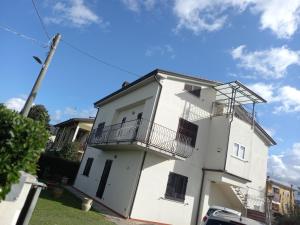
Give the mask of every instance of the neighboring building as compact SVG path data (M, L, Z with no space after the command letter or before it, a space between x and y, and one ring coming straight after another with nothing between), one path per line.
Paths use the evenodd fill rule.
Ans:
M223 84L217 82L161 70L155 70L130 84L124 83L121 89L103 98L94 104L98 111L93 127L88 146L83 157L74 187L92 197L124 217L139 220L181 225L190 224L199 224L209 207L213 205L223 206L240 211L245 208L255 211L264 211L264 201L268 152L268 148L277 143L254 121L253 114L249 114L240 104L258 104L266 101L239 82L234 82Z
M294 213L295 211L295 195L294 191L293 186L289 186L273 180L268 180L267 183L267 194L273 196L272 200L272 204L271 206L273 214L276 217L282 215L290 215Z
M296 188L294 192L295 198L295 204L299 206L298 207L300 206L300 187L297 187L297 190Z
M94 118L74 118L70 119L55 125L56 131L56 135L55 139L53 143L49 148L50 150L59 151L65 144L73 142L79 142L80 146L78 150L78 157L81 158L89 135L94 121Z

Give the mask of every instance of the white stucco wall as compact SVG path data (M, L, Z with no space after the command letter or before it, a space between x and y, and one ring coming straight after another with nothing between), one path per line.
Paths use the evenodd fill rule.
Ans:
M227 151L227 146L229 131L229 118L225 116L218 116L212 118L209 133L209 143L207 151L205 157L205 165L204 163L205 168L212 169L219 169L223 170L224 169L226 153Z
M121 97L102 106L101 107L99 112L95 120L94 128L97 128L98 124L105 121L105 126L110 125L121 122L122 118L125 116L128 118L127 121L130 119L135 119L138 113L142 110L143 112L143 118L150 119L152 112L156 94L158 90L158 83L153 82L146 85L141 88L131 92ZM136 114L132 114L133 111Z
M255 134L251 128L251 125L235 117L234 118L231 124L230 136L228 148L228 152L226 166L226 171L246 179L249 179L250 168L251 158L252 152L254 151L253 146L253 138ZM234 155L234 143L240 144L241 145L245 147L245 155L244 160L236 157Z
M94 148L88 147L83 159L75 182L74 187L95 198L122 215L127 216L130 202L133 196L134 185L136 182L138 171L142 158L142 151L130 150L115 151L111 150L104 151ZM96 194L106 160L113 160L112 166L108 178L105 190L102 199L97 199ZM88 158L93 158L94 160L88 177L84 175L82 175Z
M148 153L145 161L131 217L136 219L140 219L171 224L194 224L196 220L197 209L199 198L201 179L205 153L208 147L209 131L211 122L210 117L212 102L214 98L214 91L204 86L203 85L200 98L192 95L184 90L184 82L177 81L172 79L165 79L161 82L163 86L155 119L155 123L171 129L175 132L177 131L179 119L180 117L198 125L198 129L196 146L192 156L184 161L163 158L153 153ZM188 181L186 193L186 197L184 203L171 200L165 199L165 193L167 185L169 172L174 172L188 177Z

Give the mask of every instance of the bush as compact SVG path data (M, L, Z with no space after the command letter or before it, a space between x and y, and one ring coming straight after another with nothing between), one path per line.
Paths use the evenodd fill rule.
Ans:
M4 106L0 104L0 200L4 199L7 193L9 193L12 184L17 183L20 177L19 171L24 171L35 175L37 169L36 164L39 158L41 152L45 146L49 135L43 124L32 120L32 119L23 117L16 112L8 109Z
M80 143L78 142L72 142L64 145L61 149L61 150L56 152L57 156L64 159L73 161L77 161L79 160L78 151L80 147Z
M38 174L39 178L50 180L60 181L63 176L64 178L64 176L69 178L69 184L73 183L75 179L80 165L79 161L76 162L64 159L51 155L45 153L41 155L41 156L38 163L39 167L39 169Z

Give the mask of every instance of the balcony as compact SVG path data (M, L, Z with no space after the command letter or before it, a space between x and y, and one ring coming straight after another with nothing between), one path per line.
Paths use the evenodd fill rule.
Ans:
M116 149L120 149L128 147L131 149L137 149L148 150L156 152L172 158L183 159L187 158L191 156L194 148L191 145L191 138L165 127L155 123L151 123L151 122L145 119L139 120L134 120L122 123L106 126L102 128L95 129L91 132L88 144L93 147L99 148L103 150Z

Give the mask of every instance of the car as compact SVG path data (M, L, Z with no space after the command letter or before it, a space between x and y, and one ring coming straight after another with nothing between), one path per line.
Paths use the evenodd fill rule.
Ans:
M213 213L217 211L221 212L225 214L233 214L239 216L241 216L241 212L239 212L235 210L229 208L218 206L211 206L208 210L205 216L203 217L202 222L205 222L209 216L213 214Z
M205 221L206 222L201 223L204 225L265 225L265 224L245 217L230 213L222 211L223 210L216 210L208 216L207 217Z

